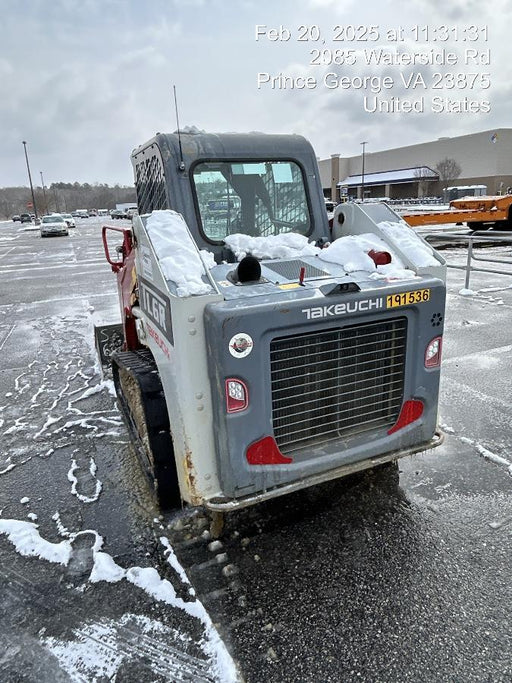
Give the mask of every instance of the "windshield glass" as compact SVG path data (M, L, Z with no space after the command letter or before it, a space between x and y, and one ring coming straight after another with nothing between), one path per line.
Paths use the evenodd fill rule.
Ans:
M240 233L256 236L276 235L287 232L294 232L306 235L310 232L311 224L302 174L298 164L288 161L264 161L260 162L216 162L200 163L194 168L193 177L203 231L208 239L221 242L228 234Z
M62 222L65 220L60 216L44 216L42 220L43 223L53 223Z
M398 222L399 219L395 213L384 203L380 202L380 203L361 204L360 206L365 213L377 224L384 221L393 222Z

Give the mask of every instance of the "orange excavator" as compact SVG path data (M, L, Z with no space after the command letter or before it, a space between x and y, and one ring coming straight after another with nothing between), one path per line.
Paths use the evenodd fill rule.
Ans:
M512 230L512 194L498 196L480 196L476 197L470 196L452 200L449 205L449 210L443 211L433 211L402 214L402 218L412 227L433 225L449 223L466 223L469 228L476 230L495 228L499 230Z

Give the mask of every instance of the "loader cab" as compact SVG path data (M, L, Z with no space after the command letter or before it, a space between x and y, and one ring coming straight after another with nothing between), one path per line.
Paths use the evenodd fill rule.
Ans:
M143 215L159 209L173 209L182 215L199 248L212 252L217 263L230 258L223 241L228 235L240 233L255 237L266 237L290 232L304 235L314 242L329 241L329 228L315 154L309 142L299 135L269 135L258 133L236 134L175 133L157 135L147 143L133 151L132 156L139 213Z

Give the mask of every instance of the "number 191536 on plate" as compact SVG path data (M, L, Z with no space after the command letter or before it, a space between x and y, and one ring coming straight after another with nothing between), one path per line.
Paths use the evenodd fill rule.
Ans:
M430 289L421 289L412 291L393 294L386 296L386 308L398 307L403 306L423 303L430 300Z

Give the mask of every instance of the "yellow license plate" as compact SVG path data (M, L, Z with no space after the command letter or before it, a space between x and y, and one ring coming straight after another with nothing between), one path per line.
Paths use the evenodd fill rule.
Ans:
M422 289L408 292L405 292L388 295L386 299L386 308L398 307L423 303L430 300L430 289Z

